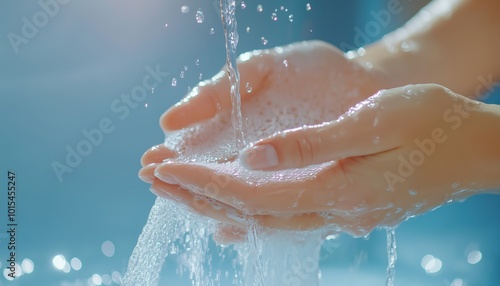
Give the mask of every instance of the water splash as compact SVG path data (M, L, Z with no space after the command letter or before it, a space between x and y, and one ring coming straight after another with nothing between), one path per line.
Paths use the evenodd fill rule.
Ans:
M221 0L220 3L222 23L223 24L226 42L226 69L230 82L231 87L230 90L232 106L232 120L234 131L235 129L238 150L239 149L243 148L245 144L242 127L241 102L240 92L239 88L240 78L236 63L236 50L238 42L237 24L235 12L236 12L236 0Z

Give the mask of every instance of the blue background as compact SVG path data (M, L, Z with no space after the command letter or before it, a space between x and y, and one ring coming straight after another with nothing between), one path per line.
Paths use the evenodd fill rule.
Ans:
M20 44L16 53L8 38L9 33L22 34L23 16L31 21L36 12L42 11L38 1L1 1L0 6L0 190L0 261L2 270L6 264L6 202L7 170L15 171L18 185L17 198L17 257L19 262L26 257L34 261L34 271L10 283L0 274L0 285L84 285L93 274L124 273L128 260L155 198L148 190L149 186L138 179L139 159L147 148L162 141L164 136L158 126L158 119L164 110L184 96L188 89L196 84L201 72L203 80L216 73L225 62L224 37L217 9L213 1L189 0L151 0L141 1L123 0L91 1L73 0L59 6L59 11L26 43ZM470 285L498 285L500 258L498 243L500 239L500 197L482 195L410 220L399 227L397 234L399 259L397 264L396 285L448 285L457 277ZM240 37L239 52L286 44L297 40L321 39L337 45L346 44L354 47L355 27L362 29L373 19L369 12L385 9L386 1L265 1L248 0L246 9L237 8ZM336 243L335 254L322 265L325 285L382 285L385 278L386 257L384 232L376 230L367 241L343 236ZM65 173L60 182L52 167L53 161L64 163L67 145L74 148L84 137L81 131L95 129L103 118L109 118L115 127L71 173ZM147 66L169 73L162 83L122 120L111 109L112 102L142 83ZM401 0L403 12L393 17L388 25L370 39L374 41L401 24L425 2ZM83 262L82 270L65 273L54 268L51 259L60 253L69 259L76 256ZM431 275L425 273L420 264L422 257L429 253L442 260L443 266L438 273ZM175 258L169 258L162 274L162 285L189 285L186 279L175 283ZM479 249L484 257L478 264L467 264L466 250ZM101 243L110 240L117 249L112 257L105 256L101 250ZM204 22L199 24L194 18L198 8L204 12ZM487 99L499 103L498 92ZM277 8L277 22L271 21L271 14ZM189 13L180 13L183 5L191 7ZM257 4L263 4L262 14L256 11ZM186 65L185 78L178 77ZM266 47L261 41L262 36L269 41ZM177 80L177 86L170 85L174 76ZM306 3L310 3L312 10L306 11ZM288 14L293 14L294 22L288 20ZM289 12L280 11L282 4Z

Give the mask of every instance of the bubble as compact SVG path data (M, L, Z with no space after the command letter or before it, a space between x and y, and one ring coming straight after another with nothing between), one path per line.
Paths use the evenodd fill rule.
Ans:
M201 80L203 75L201 72L199 75L199 80Z
M195 64L197 66L199 66L200 62L200 60L198 59L196 59Z
M199 9L196 13L196 22L200 24L201 23L203 23L204 19L204 15L201 9Z
M265 37L261 37L261 41L263 45L267 45L268 41Z
M263 8L261 4L257 5L257 10L258 12L262 12L263 10Z
M277 14L276 13L272 13L271 18L273 21L277 21L278 19Z
M189 13L189 6L182 6L181 8L181 12L184 13Z
M252 91L252 85L251 87L250 83L247 82L245 86L246 87L246 91L249 93L253 92Z
M174 87L177 85L177 81L175 77L174 79L173 77L171 85Z
M306 6L306 10L309 11L312 9L310 3L307 3Z
M283 6L281 6L280 9L282 11L286 8Z
M241 9L245 9L246 8L246 4L243 0L241 3Z
M285 60L283 60L283 65L286 67L288 67L288 62L285 58Z
M292 22L293 22L294 19L293 16L294 18L293 14L290 14L288 17L289 21Z
M250 27L246 27L246 32L249 33L250 31Z
M214 28L210 28L210 34L214 34L215 33L215 29Z
M168 23L167 23L163 26L168 27Z
M185 72L183 71L181 71L179 75L180 78L184 78Z

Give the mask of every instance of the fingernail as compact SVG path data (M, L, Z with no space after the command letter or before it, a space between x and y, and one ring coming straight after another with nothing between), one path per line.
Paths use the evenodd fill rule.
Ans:
M178 184L178 181L172 176L163 172L159 171L158 168L156 168L154 173L155 177L156 177L162 181L166 183L175 185Z
M154 194L159 197L161 197L166 199L175 200L175 198L169 193L160 189L154 188L152 185L150 188L150 191Z
M239 159L241 164L245 167L249 169L264 169L271 168L277 166L279 162L276 150L272 145L266 145L253 146L244 150L240 153Z

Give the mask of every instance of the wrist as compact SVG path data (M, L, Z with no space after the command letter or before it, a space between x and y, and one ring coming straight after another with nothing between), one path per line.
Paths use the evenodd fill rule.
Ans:
M480 157L486 162L482 165L480 177L484 177L484 190L489 191L500 192L500 128L497 127L500 126L500 105L490 104L483 104L482 112L483 122L481 122L484 129L480 127L483 131L482 140L478 142L478 146L474 146L480 151Z

